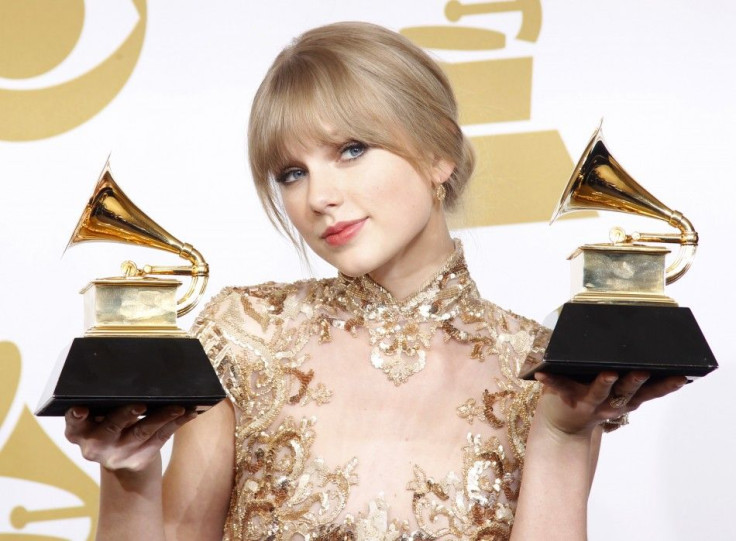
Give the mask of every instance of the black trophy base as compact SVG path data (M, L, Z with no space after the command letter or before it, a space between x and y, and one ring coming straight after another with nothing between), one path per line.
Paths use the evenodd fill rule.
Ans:
M569 302L563 305L542 361L532 365L524 365L518 375L524 379L533 379L534 373L539 372L566 376L581 381L592 381L599 372L608 371L622 373L635 370L649 372L653 378L672 376L685 376L691 379L704 376L719 367L690 309L672 306L594 304Z
M132 404L145 404L148 410L167 405L178 405L200 412L223 400L225 393L200 342L196 338L146 337L85 337L74 339L67 353L62 355L36 412L37 416L63 416L71 406L87 406L93 415L101 415L117 407Z

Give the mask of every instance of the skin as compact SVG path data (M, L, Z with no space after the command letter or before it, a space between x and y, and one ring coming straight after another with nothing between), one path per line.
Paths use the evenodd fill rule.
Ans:
M619 377L616 373L603 372L589 386L561 377L538 373L537 378L544 386L527 442L524 474L512 536L514 540L538 539L557 540L587 540L587 501L594 474L601 434L600 422L634 411L644 402L672 393L686 384L685 377L673 377L648 383L649 374L642 372L631 372ZM630 400L623 407L615 408L610 405L610 396L626 396Z
M292 153L292 161L278 177L284 208L290 220L310 248L322 258L342 272L351 276L368 274L399 299L408 296L429 278L454 250L442 206L432 198L436 184L446 181L455 166L443 160L437 160L430 172L431 178L425 178L406 160L386 150L367 147L355 141L348 140L340 144L330 145L319 144L301 145ZM360 229L347 244L332 246L323 235L331 225L361 220Z
M314 251L346 275L368 274L400 300L417 290L454 249L442 206L433 196L436 185L450 177L453 165L437 159L427 176L420 175L406 160L385 150L357 145L349 140L340 145L305 144L296 149L289 164L279 176L285 210L299 233ZM109 541L133 539L206 541L221 539L233 480L235 415L231 404L226 400L199 417L180 408L166 408L141 417L142 409L134 405L116 410L101 420L91 419L85 408L71 408L66 416L66 438L80 446L83 456L101 464L101 506L98 539ZM649 383L647 373L632 372L619 378L614 373L602 373L589 385L543 374L537 376L544 386L528 439L524 472L512 540L586 540L587 501L597 460L602 421L636 410L643 402L666 395L684 385L686 378L670 378ZM329 243L324 233L340 222L361 224L346 242ZM160 448L176 432L171 462L162 480ZM628 403L617 409L610 405L610 396L628 396Z
M233 477L234 452L233 435L235 425L233 408L228 401L224 401L198 417L177 407L161 409L139 419L140 405L117 409L101 421L90 419L86 408L72 408L66 413L67 439L79 445L85 458L100 463L101 499L97 540L113 541L135 539L160 540L221 540ZM162 479L161 448L176 430L177 434L166 475Z

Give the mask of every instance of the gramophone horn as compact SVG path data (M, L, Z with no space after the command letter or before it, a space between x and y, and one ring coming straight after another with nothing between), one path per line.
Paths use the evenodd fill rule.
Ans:
M617 227L615 243L630 243L634 241L680 244L680 249L675 259L665 271L666 283L672 283L681 277L689 268L694 257L698 242L698 236L689 220L679 212L670 209L635 181L609 152L603 140L600 125L595 132L574 171L551 218L551 223L564 214L582 210L593 210L616 211L659 219L680 230L680 234L665 234L633 233L627 236Z
M126 276L177 275L186 275L192 278L190 286L184 296L177 301L177 315L181 316L192 310L203 294L208 278L208 266L201 254L193 247L180 241L161 227L135 205L125 194L113 179L108 160L93 192L68 243L67 248L83 242L92 241L111 241L153 248L177 254L191 263L191 265L178 267L152 266L147 265L140 269L130 262L125 262L123 266Z

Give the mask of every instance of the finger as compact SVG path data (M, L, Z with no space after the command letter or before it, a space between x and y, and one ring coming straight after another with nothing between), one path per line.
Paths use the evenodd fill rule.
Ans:
M610 372L605 374L613 379L610 383L603 377L599 375L593 382L587 383L583 383L579 381L568 377L557 375L542 374L540 379L545 385L545 389L555 395L565 404L570 407L576 407L581 402L592 404L595 408L605 396L616 377L616 374Z
M160 433L161 429L167 426L168 424L176 421L182 417L187 415L187 411L182 406L168 406L153 411L145 418L137 422L124 436L125 443L140 445L152 439L156 438L160 439L166 433ZM170 433L166 438L170 437Z
M618 380L613 387L611 392L612 396L631 398L645 383L649 379L650 375L648 372L638 371L633 371L627 373Z
M106 415L99 423L93 434L99 439L108 441L118 439L123 431L138 421L139 417L144 413L146 409L144 405L139 404L137 405L130 405L114 409Z
M543 392L557 396L561 401L571 407L575 406L581 393L577 387L581 384L559 375L554 375L543 373L534 374L536 379L543 384Z
M596 378L590 386L588 393L588 397L592 403L599 405L605 401L609 396L614 385L615 385L619 378L618 374L614 372L600 372Z
M88 428L89 422L88 424L89 409L82 407L71 407L65 413L65 420L66 424L65 433L66 438L72 443L77 443L79 438Z
M182 415L166 422L156 430L149 433L152 423L146 419L140 421L128 430L128 441L120 441L113 452L108 454L100 462L104 468L113 471L123 470L134 471L140 471L149 465L155 456L159 455L162 447L180 427L197 417L196 411L185 411ZM146 436L139 436L145 432Z
M567 377L555 374L556 375L540 372L535 373L535 379L543 384L545 388L559 394L568 395L576 392L581 384Z
M187 411L185 414L166 424L157 431L156 436L160 441L165 442L180 428L187 423L199 417L195 411Z
M644 402L664 396L680 389L689 381L684 376L668 377L661 380L650 381L643 385L639 391L634 396L628 404L628 409L631 410L638 408Z

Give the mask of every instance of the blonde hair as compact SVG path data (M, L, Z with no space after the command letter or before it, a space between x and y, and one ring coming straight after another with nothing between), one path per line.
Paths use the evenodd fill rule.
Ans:
M371 146L383 148L407 159L418 171L426 173L438 158L454 164L454 170L444 185L446 190L445 207L452 210L474 169L474 153L457 122L457 105L449 81L438 65L421 49L399 34L374 24L358 22L342 22L315 28L297 38L277 56L256 93L252 107L248 133L250 165L257 191L270 219L291 238L295 237L282 210L275 178L289 162L289 145L311 142L340 143L352 138Z

